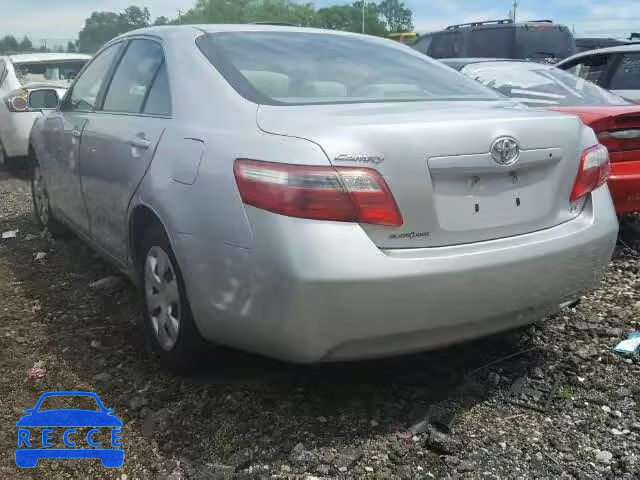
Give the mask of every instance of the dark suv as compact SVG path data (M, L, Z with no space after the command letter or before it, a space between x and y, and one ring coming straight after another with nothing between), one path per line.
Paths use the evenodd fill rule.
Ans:
M456 58L465 57L525 59L554 62L572 55L576 52L575 40L570 30L565 25L555 24L549 20L542 20L523 23L515 23L509 19L478 22L449 26L445 30L424 35L412 46L417 50L434 58Z

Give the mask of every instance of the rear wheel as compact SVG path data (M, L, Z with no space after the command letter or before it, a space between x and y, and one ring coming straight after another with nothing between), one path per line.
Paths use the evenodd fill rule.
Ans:
M206 348L206 343L199 333L193 319L181 272L166 234L160 226L154 226L145 232L141 247L139 265L144 294L145 308L145 334L154 351L158 354L163 365L178 373L187 373L195 369L197 360Z

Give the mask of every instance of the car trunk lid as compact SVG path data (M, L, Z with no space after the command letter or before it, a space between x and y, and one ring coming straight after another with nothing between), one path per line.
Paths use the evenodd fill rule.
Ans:
M508 102L418 102L410 103L350 104L276 107L260 106L257 117L259 127L269 133L303 138L317 143L325 152L333 165L374 168L383 175L397 202L405 223L397 228L361 224L376 246L384 249L433 247L476 242L523 234L557 225L574 217L569 200L580 158L582 125L578 118L526 109ZM490 153L491 144L502 136L516 139L521 149L519 160L511 166L498 165ZM295 159L283 159L283 162L295 163Z

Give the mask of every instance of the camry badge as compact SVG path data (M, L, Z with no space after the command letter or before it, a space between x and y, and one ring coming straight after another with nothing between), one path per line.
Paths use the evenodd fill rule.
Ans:
M384 161L384 156L380 155L358 154L342 154L337 156L334 160L340 162L345 162L368 163L377 165Z
M499 165L507 166L512 165L518 161L520 154L520 147L517 141L511 137L501 137L496 139L491 146L490 152L493 159Z

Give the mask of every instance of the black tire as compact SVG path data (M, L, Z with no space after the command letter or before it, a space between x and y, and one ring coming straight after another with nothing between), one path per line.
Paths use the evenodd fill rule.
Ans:
M55 237L63 237L67 236L69 232L67 228L52 215L46 185L43 174L36 159L29 157L29 175L32 197L33 213L36 223L41 230L45 230Z
M146 341L153 351L159 356L161 364L166 368L178 374L187 374L195 371L202 356L210 347L200 334L194 321L182 274L167 236L163 228L159 225L155 225L145 231L141 240L138 255L138 273L142 289L144 304L144 322L143 327ZM179 296L179 325L176 343L169 348L161 343L159 335L155 332L159 330L157 322L154 324L150 307L148 302L150 285L147 276L147 267L148 257L159 250L165 253L171 263L172 270L175 274Z

